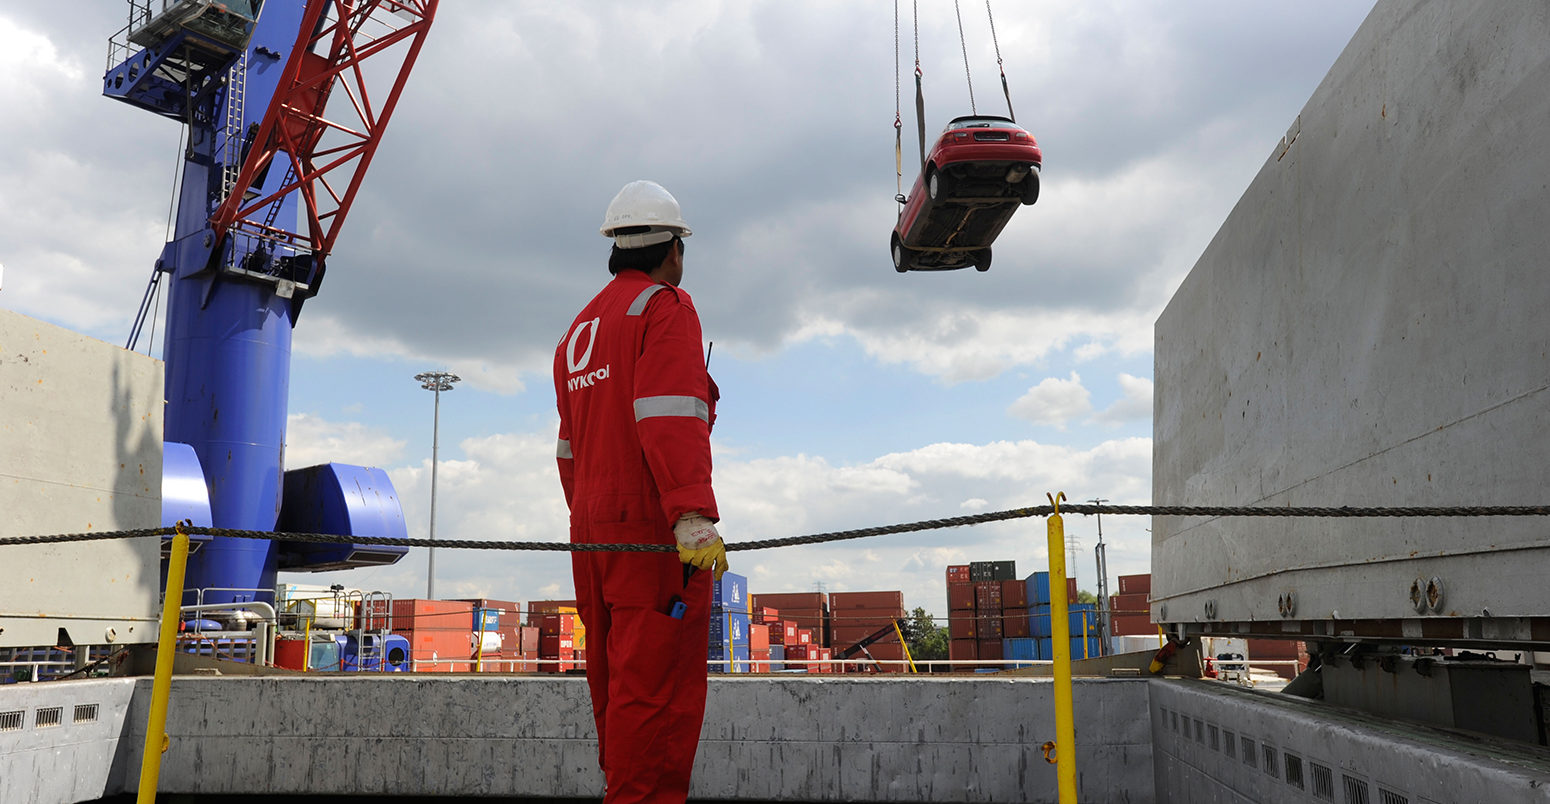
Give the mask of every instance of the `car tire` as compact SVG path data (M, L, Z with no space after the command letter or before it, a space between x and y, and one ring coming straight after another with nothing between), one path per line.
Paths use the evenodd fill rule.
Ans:
M1038 172L1031 172L1028 176L1022 180L1019 186L1019 193L1022 205L1033 205L1038 199L1040 191L1040 176Z
M932 201L943 201L952 193L952 184L946 172L933 167L928 169L926 181L928 196Z
M987 247L973 252L973 263L976 270L980 272L988 271L990 267L992 258L992 252L991 248Z
M897 233L892 236L891 250L894 266L897 272L906 273L910 268L910 264L913 260L913 252L903 245Z

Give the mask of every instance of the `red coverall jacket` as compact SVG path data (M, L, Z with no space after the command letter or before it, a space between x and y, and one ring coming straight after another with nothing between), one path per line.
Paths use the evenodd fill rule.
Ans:
M557 455L560 478L570 510L572 543L675 543L671 525L685 512L719 519L711 484L710 430L717 393L705 369L698 316L687 293L632 270L621 271L579 314L557 347L553 369L560 421ZM676 553L576 552L572 554L579 614L588 630L587 673L609 801L684 801L704 713L710 587L708 571L688 576ZM669 614L676 599L688 605L681 619Z

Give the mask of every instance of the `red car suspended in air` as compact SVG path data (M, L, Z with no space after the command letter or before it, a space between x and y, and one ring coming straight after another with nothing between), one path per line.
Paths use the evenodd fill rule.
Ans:
M950 270L973 266L981 272L990 269L992 244L1018 207L1035 203L1039 194L1042 153L1033 135L1006 117L978 115L952 119L928 155L909 196L896 199L903 204L891 243L894 266L898 272Z

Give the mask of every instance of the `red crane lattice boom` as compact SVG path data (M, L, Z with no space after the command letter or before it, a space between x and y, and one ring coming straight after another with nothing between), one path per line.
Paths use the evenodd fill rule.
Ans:
M299 31L276 90L231 191L210 219L217 240L234 230L311 251L319 271L334 244L434 18L438 0L309 0ZM372 57L391 63L384 55L401 54L395 78L380 105L373 105L363 64ZM245 198L247 190L283 155L287 159L285 179L277 189L261 197ZM278 225L273 210L292 192L300 193L303 227ZM336 89L346 94L354 119L328 119L323 113ZM375 62L372 72L387 72Z

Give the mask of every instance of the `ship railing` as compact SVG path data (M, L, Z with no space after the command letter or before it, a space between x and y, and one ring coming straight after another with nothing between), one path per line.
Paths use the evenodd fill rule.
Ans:
M274 640L278 625L277 612L272 604L257 600L225 603L203 603L182 606L180 610L184 615L218 612L245 612L259 615L253 622L254 630L226 631L206 631L194 630L189 632L191 641L198 642L211 640L212 655L219 644L216 640L225 639L234 640L252 640L256 647L251 663L272 667L274 658ZM199 597L206 591L244 591L229 589L201 589Z

